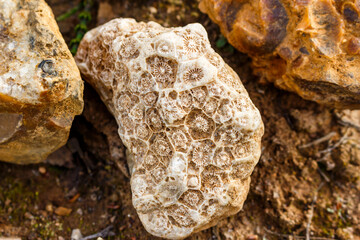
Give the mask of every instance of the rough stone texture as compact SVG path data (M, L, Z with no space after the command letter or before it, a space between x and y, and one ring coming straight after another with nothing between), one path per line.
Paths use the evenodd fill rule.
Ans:
M201 0L200 9L209 15L212 20L220 26L222 32L233 46L239 50L248 54L253 58L253 66L255 70L262 78L275 83L280 88L295 92L304 98L339 108L360 108L360 73L359 69L360 61L360 2L356 0L253 0Z
M61 35L51 10L43 0L0 0L0 160L19 164L32 163L42 161L52 152L66 143L74 115L81 113L83 105L82 98L83 84L74 60Z
M242 207L249 189L250 175L260 156L260 143L263 132L263 125L260 114L251 101L238 76L210 46L205 29L199 24L191 24L181 28L164 28L155 22L139 23L132 19L116 19L87 33L80 45L76 58L77 63L86 80L96 89L116 119L119 126L119 134L127 150L127 158L130 171L133 204L143 224L148 232L160 237L179 239L216 224L218 220L238 212Z

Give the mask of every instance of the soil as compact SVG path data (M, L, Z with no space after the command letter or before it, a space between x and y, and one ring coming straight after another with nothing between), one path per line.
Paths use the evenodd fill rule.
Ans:
M193 235L189 239L360 239L360 112L334 110L302 99L294 94L276 89L273 85L262 82L251 71L251 59L237 51L224 41L217 26L211 22L209 18L198 10L196 1L190 0L115 0L109 1L97 0L90 9L92 19L88 27L89 29L117 17L131 17L141 21L156 21L165 26L181 26L194 22L201 22L207 30L213 47L240 76L252 100L261 112L266 129L262 144L262 155L252 175L251 189L243 209L237 215L224 219L214 227ZM145 231L131 203L131 193L125 157L125 150L118 135L115 121L92 88L85 83L85 108L83 114L75 119L67 145L56 152L44 164L23 166L0 163L0 238L14 236L24 239L70 239L72 230L79 229L84 236L97 233L109 226L113 226L112 231L115 235L105 239L156 239ZM79 23L78 12L58 24L68 44L76 35L75 26ZM57 17L78 4L81 0L47 0Z

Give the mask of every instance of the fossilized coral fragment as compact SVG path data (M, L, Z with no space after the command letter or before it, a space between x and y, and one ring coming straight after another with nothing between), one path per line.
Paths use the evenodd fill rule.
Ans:
M34 163L44 160L48 155L66 142L74 115L82 113L82 94L83 86L78 69L61 35L51 10L43 0L30 0L26 1L16 0L0 0L0 160L15 163Z
M201 0L200 9L208 14L215 23L219 24L222 32L228 39L231 44L241 51L249 54L253 59L253 65L255 72L267 80L275 83L278 87L295 92L306 99L340 108L360 108L360 51L360 16L360 2L356 0L351 1L313 0L247 0L243 1L237 0Z
M115 117L119 126L119 134L128 150L128 162L131 174L131 183L133 203L144 226L151 233L160 237L179 239L216 224L219 219L236 213L241 209L248 192L251 173L259 158L261 137L263 133L263 126L259 112L252 103L238 76L214 51L209 44L205 30L200 24L193 24L180 28L164 28L154 22L138 23L131 19L116 19L87 33L80 45L76 58L79 67L86 80L96 88L101 97Z

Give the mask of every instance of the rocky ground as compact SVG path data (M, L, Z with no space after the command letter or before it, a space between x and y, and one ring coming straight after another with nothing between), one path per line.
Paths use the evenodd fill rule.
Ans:
M253 75L250 66L250 59L232 48L220 34L219 28L197 9L197 1L165 0L133 0L111 1L97 0L90 9L92 17L89 29L116 17L130 17L145 21L154 20L165 26L179 26L194 22L201 22L208 31L210 40L214 48L240 76L254 103L261 111L266 130L263 139L263 154L252 176L251 189L243 210L236 215L221 221L217 226L194 235L190 239L360 239L360 111L339 111L330 109L302 99L294 94L276 89L273 85L261 82L258 77ZM142 226L131 203L130 187L123 147L117 133L117 127L115 121L107 111L94 90L85 84L85 106L84 113L76 118L67 145L52 155L46 164L23 166L0 163L0 237L17 236L26 239L70 239L72 229L80 229L84 236L98 233L109 226L113 226L112 231L115 235L108 239L154 239ZM75 27L79 22L77 13L65 20L58 22L67 44L76 36ZM57 17L78 4L80 0L47 0Z

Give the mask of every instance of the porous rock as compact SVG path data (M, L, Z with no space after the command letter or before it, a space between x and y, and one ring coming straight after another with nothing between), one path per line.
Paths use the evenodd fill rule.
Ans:
M164 238L179 239L216 224L218 220L238 212L242 207L249 189L250 175L260 156L260 143L263 132L263 124L259 112L251 101L238 76L210 46L205 29L199 24L191 24L184 27L172 28L165 28L154 22L138 23L132 19L115 19L87 33L81 43L75 59L85 79L96 89L107 106L116 119L119 126L119 134L127 149L127 159L131 175L131 184L133 204L145 228L152 234Z
M83 105L82 98L83 84L75 62L62 37L50 8L43 0L0 0L0 160L19 164L34 163L44 160L52 152L66 143L74 115L81 113Z
M274 82L276 86L289 91L295 92L305 99L311 100L337 108L360 108L360 72L359 68L360 62L360 2L356 0L344 0L337 1L329 0L222 0L201 0L200 9L209 15L212 20L221 27L221 31L231 44L239 50L250 55L253 60L253 65L255 72L267 81Z

